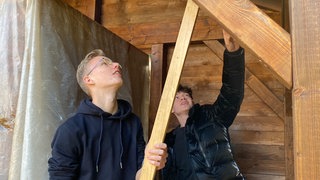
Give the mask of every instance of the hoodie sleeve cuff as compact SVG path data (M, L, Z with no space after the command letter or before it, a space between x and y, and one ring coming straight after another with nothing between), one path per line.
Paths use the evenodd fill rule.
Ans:
M225 48L225 53L230 56L238 56L244 53L244 50L241 46L238 50L231 52L230 52L226 49Z

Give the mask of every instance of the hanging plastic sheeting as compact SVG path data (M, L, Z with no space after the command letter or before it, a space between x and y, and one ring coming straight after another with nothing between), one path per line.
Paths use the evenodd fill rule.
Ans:
M24 28L25 7L23 2L7 0L2 0L0 3L0 47L1 51L0 56L0 92L0 142L0 179L8 179L9 163L11 150L12 134L17 107L21 73L21 68L24 52L24 39L25 35Z
M129 51L136 51L136 49L98 24L58 0L28 0L24 1L2 0L0 4L1 11L0 28L0 48L5 52L0 53L1 65L0 76L2 81L1 86L1 119L5 119L7 127L0 127L2 131L7 132L14 125L11 156L8 179L13 180L41 180L48 179L47 162L51 152L50 144L56 128L69 116L75 111L84 94L77 85L75 74L77 66L87 53L94 49L99 48L105 51L108 57L120 63L123 67L124 85L119 93L119 98L126 99L131 103L131 87L126 64L133 59L129 55ZM140 58L147 59L146 55Z

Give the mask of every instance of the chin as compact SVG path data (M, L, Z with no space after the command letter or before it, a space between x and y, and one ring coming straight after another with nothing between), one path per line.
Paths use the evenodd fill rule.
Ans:
M118 87L121 87L123 85L123 81L122 80L118 82L117 83Z

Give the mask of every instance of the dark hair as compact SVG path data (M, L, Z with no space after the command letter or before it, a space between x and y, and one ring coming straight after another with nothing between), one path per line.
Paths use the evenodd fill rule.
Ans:
M177 90L177 92L183 92L189 94L189 95L191 98L192 100L193 98L192 93L192 89L190 87L181 85L180 83Z

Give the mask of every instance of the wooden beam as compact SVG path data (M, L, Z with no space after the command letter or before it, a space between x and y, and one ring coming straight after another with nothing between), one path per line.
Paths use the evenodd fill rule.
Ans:
M164 83L163 76L166 67L164 67L163 54L163 44L155 44L157 45L152 45L150 57L151 63L151 68L150 89L150 97L149 116L149 120L148 137L150 137L154 123L160 100L163 87Z
M144 45L149 45L150 48L152 44L167 43L173 43L176 41L179 29L181 24L180 21L171 20L169 15L163 15L167 16L166 20L160 20L156 22L125 23L120 25L118 24L112 24L105 22L104 25L108 29L137 47L140 47ZM202 16L198 15L192 36L191 41L195 41L214 40L223 38L222 33L222 29L220 25L212 18L207 16ZM271 17L279 24L281 24L281 20L280 13L276 12L272 12L269 11L265 13ZM155 14L154 16L160 16ZM105 20L108 21L108 19Z
M320 123L319 119L320 115L320 62L319 64L320 56L320 10L319 1L311 0L295 0L293 1L289 1L290 5L291 39L292 37L293 85L292 96L293 113L294 153L295 179L319 179L320 175Z
M186 1L176 0L155 0L151 1L105 1L103 7L104 12L103 15L103 25L108 29L137 47L141 47L143 45L148 44L150 49L152 44L173 43L176 41L182 18L184 9L186 5ZM200 10L196 22L192 36L191 41L198 41L218 39L222 38L221 27L218 22L211 17L206 13ZM275 21L279 24L281 23L281 13L276 11L266 10L264 12Z
M275 95L254 75L249 71L247 71L246 74L246 84L255 92L257 96L269 106L284 122L284 104L278 99L276 95Z
M284 106L282 102L270 91L268 87L267 87L253 74L246 68L245 67L246 73L246 83L260 98L265 103L283 120L284 120ZM215 40L216 41L203 41L222 61L223 57L223 53L225 48L224 48L222 44Z
M128 40L132 45L138 46L147 44L172 43L176 42L180 26L181 26L181 22L176 21L174 22L169 22L166 21L162 22L151 23L129 24L124 24L120 26L106 27L111 31L115 33L122 38ZM219 39L223 38L221 26L215 21L211 18L206 17L198 18L195 25L191 41L193 41Z
M223 26L241 45L241 46L249 49L266 64L264 65L274 72L276 78L285 86L290 89L292 87L291 48L290 35L250 1L242 0L238 1L214 0L194 0L202 10L205 10Z
M180 78L186 56L194 26L197 16L199 8L192 0L188 0L185 11L182 21L176 44L168 72L167 77L164 88L161 98L156 117L153 130L149 141L147 149L154 146L155 143L163 142L164 136L165 138L166 129L169 119L176 91ZM140 179L145 180L150 180L154 178L155 172L155 167L149 163L147 159L144 160Z

